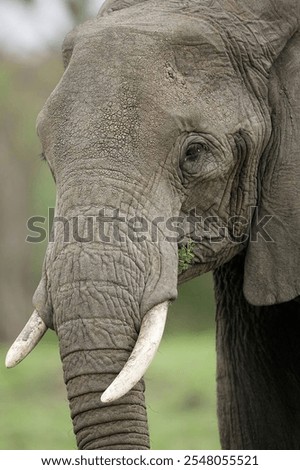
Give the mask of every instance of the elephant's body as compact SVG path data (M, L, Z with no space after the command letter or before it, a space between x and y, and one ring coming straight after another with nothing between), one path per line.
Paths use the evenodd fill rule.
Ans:
M221 443L223 449L300 449L300 351L298 339L300 332L300 304L295 300L275 306L257 307L250 305L245 299L242 293L244 262L244 256L236 256L231 262L216 270L215 275L216 295L218 304L216 320L217 324L217 351L218 359L217 370L218 414Z
M65 73L40 114L38 128L45 155L56 180L58 193L56 215L70 221L80 216L78 233L89 227L88 217L98 217L101 227L92 229L92 240L75 239L66 244L61 224L56 230L55 242L48 248L42 281L34 298L35 309L48 327L54 327L58 334L73 421L79 447L85 449L146 449L149 445L142 381L111 405L105 394L101 404L100 395L125 364L142 325L158 313L156 308L177 297L177 284L209 270L216 270L218 382L218 412L222 447L230 449L300 449L300 410L299 305L294 299L300 295L300 163L299 159L300 129L300 37L299 33L300 5L298 0L126 0L107 0L97 18L82 25L68 35L63 46ZM193 255L183 270L177 272L178 258L177 243L192 247ZM124 224L120 230L104 229L100 223L116 209ZM186 217L180 239L170 239L168 232L180 215ZM127 236L133 220L147 227L145 238Z

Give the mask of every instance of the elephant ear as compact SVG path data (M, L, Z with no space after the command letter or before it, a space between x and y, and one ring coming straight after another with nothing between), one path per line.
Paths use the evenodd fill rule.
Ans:
M104 16L115 11L130 7L139 4L149 0L106 0L101 8L99 12L99 16Z
M269 96L272 124L272 136L261 160L260 188L258 206L252 222L251 235L246 257L245 266L244 294L249 303L256 305L269 305L288 301L300 295L300 92L300 35L298 31L290 40L273 65L270 77Z

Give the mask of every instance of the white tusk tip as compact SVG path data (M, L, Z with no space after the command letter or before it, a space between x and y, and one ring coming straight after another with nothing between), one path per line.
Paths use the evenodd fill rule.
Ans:
M34 348L36 346L47 330L47 326L39 315L37 311L35 310L27 323L20 334L15 341L9 350L6 356L5 365L8 369L14 367L22 361Z
M19 364L23 359L24 358L24 354L21 352L19 347L16 347L16 343L14 343L11 347L7 353L5 360L5 364L6 368L12 368Z
M113 396L112 397L110 393L107 389L102 395L101 398L101 402L105 404L109 403L115 400Z
M109 403L113 402L121 398L128 393L128 390L124 388L125 389L116 389L115 385L113 382L103 393L101 397L101 402L106 404Z
M14 358L9 350L6 356L5 360L5 364L6 368L11 368L15 367L18 363L18 361Z

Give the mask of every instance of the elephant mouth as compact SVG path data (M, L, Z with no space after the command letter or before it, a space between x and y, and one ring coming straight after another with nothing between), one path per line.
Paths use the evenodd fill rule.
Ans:
M156 353L163 335L165 325L167 317L169 302L166 301L150 309L143 318L138 338L130 356L123 368L114 380L104 392L101 397L102 403L110 403L122 397L127 393L141 380L154 357ZM35 347L48 329L45 323L35 310L26 325L9 350L6 356L5 364L7 368L12 368L21 362Z

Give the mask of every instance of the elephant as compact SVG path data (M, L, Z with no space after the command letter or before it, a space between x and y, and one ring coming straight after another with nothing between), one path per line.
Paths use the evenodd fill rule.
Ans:
M149 449L149 442L143 376L157 349L163 333L169 303L176 300L178 284L213 270L216 297L217 413L222 449L300 449L300 240L300 36L299 32L300 4L295 0L108 0L102 6L97 17L78 26L65 37L62 50L64 69L63 76L38 116L37 129L44 156L56 182L57 196L53 241L48 244L40 283L33 297L34 313L8 353L6 360L7 368L16 365L32 350L48 327L57 333L74 430L79 449ZM75 220L76 226L71 238L69 228Z

